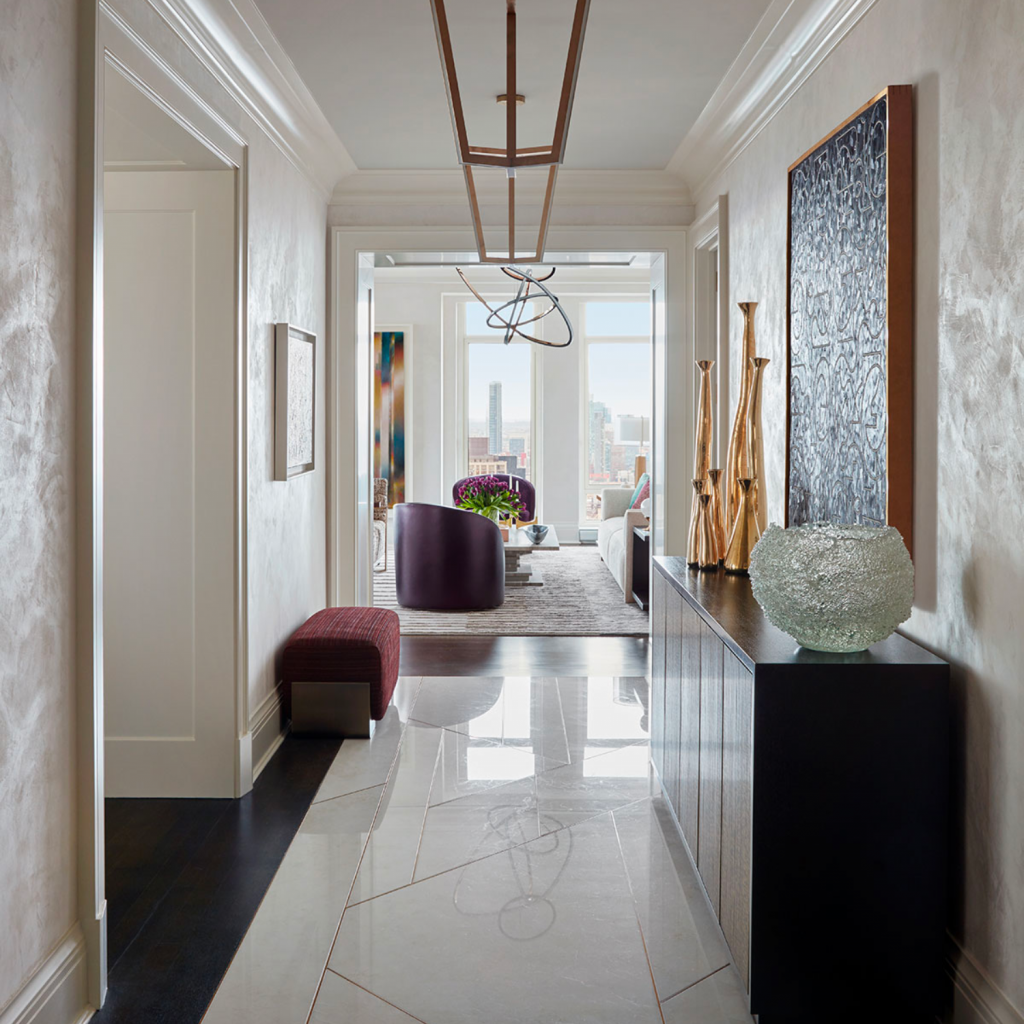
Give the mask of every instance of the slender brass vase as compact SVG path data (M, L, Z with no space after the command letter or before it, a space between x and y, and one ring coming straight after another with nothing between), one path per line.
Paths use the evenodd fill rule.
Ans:
M753 368L751 362L755 354L754 315L758 302L742 302L737 305L743 314L744 322L740 369L739 392L734 422L727 456L725 486L725 525L726 533L730 532L735 521L740 501L739 478L750 476L746 462L746 429L750 389Z
M762 408L763 372L770 360L764 357L755 357L751 359L752 371L746 428L747 464L747 475L754 482L751 489L753 508L760 536L767 527L767 513L768 505L764 467Z
M710 499L710 512L718 553L719 562L724 558L727 545L721 487L722 469L714 468L708 470L708 475Z
M726 573L746 575L749 569L751 552L762 534L758 526L752 500L752 487L757 482L747 478L738 479L740 494L740 500L737 517L731 532L724 562Z
M700 531L701 527L700 502L700 496L704 494L707 484L707 480L694 478L692 482L694 490L694 500L695 512L691 515L691 519L688 536L687 551L687 564L692 568L699 567L700 559Z
M711 369L715 362L711 360L700 360L695 363L701 373L696 429L693 480L707 481L710 463L710 453L713 436L711 393ZM690 543L688 547L688 563L696 565L697 559L696 533L699 520L699 492L694 492L691 508Z
M699 495L698 563L700 571L717 571L719 566L719 554L710 507L711 495L705 492Z

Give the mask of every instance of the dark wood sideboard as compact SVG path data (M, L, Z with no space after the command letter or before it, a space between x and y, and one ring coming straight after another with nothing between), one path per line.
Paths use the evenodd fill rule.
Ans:
M764 1024L834 1021L934 1021L943 1004L949 749L949 664L898 634L858 655L811 652L770 624L752 594L748 578L692 571L680 557L657 557L651 583L653 654L651 701L651 756L666 796L748 990L750 1011Z

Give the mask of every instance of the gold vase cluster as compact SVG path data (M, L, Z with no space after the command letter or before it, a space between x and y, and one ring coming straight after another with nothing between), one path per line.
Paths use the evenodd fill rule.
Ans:
M722 470L710 468L712 441L711 369L714 361L702 360L697 362L700 377L693 483L694 490L686 560L690 566L705 571L716 571L721 563L727 572L745 574L749 568L750 554L767 525L767 498L763 481L764 466L762 412L763 372L770 359L755 356L754 314L757 302L739 303L744 319L741 381L736 416L731 435L724 481Z

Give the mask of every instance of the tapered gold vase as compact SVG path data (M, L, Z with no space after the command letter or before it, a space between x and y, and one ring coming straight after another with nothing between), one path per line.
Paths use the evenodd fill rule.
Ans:
M746 461L746 430L750 390L753 368L751 361L755 355L755 341L754 318L757 302L742 302L737 305L743 314L744 322L740 369L739 393L727 457L725 483L725 532L730 533L736 517L740 502L739 478L750 476Z
M687 563L692 569L700 566L700 532L701 528L700 497L704 494L707 484L707 480L694 478L692 484L694 491L694 503L696 511L692 513L688 536L687 553Z
M711 495L705 492L699 495L698 565L700 570L706 572L717 571L719 566L719 552L710 507Z
M714 364L713 360L699 360L696 364L701 374L696 431L693 480L705 484L708 478L712 440L711 370ZM687 557L688 564L696 566L699 562L698 542L700 509L699 494L704 492L695 490L691 508L691 520L688 538Z
M721 488L722 469L713 468L708 470L708 491L710 495L710 512L718 553L719 562L723 559L726 551L727 543Z
M751 490L756 482L748 478L740 478L738 482L740 493L740 500L737 517L731 532L724 562L725 572L746 575L749 569L751 552L761 536L753 506Z
M751 358L752 374L746 424L747 474L753 482L751 490L753 508L760 536L767 527L767 517L768 501L765 481L762 412L763 372L770 360L764 357Z

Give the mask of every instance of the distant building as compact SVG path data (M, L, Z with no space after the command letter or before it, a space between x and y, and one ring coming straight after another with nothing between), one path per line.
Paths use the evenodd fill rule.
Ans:
M524 453L526 449L526 439L522 437L510 437L508 441L508 453L516 455L520 455Z
M469 439L469 448L468 452L470 460L474 459L485 458L489 453L489 438L485 436L471 436Z
M590 426L589 449L589 466L591 478L603 476L610 468L608 464L606 437L606 426L611 425L611 411L605 403L596 401L591 397L589 405L589 420Z
M488 454L497 454L501 452L503 447L502 400L502 383L497 381L492 381L489 386L488 425L489 429L488 444Z

